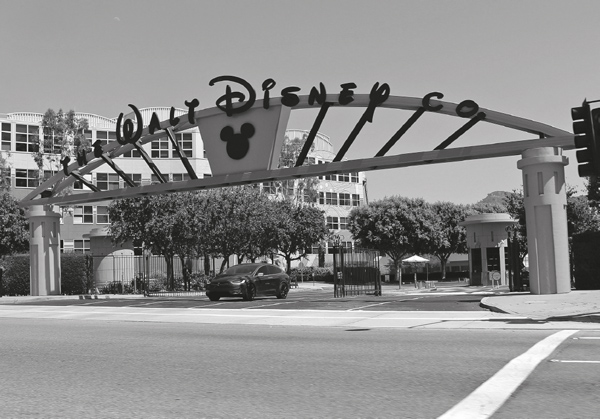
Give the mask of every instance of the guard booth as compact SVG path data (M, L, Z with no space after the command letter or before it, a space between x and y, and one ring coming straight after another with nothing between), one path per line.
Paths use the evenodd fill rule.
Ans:
M379 266L379 252L375 250L363 249L356 249L348 248L342 245L334 245L333 252L334 297L338 298L342 297L360 295L360 294L381 296L381 278Z
M470 273L470 285L500 286L509 285L507 264L508 266L508 234L507 227L517 223L509 214L503 213L469 215L460 225L465 226L469 251Z

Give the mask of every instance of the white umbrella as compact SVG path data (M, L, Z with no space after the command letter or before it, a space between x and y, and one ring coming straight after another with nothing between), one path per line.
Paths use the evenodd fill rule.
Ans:
M419 263L428 262L429 260L419 256L415 255L403 260L403 262L410 263Z
M403 262L408 263L424 263L429 261L428 259L415 255L403 260ZM415 271L414 277L415 287L417 287L417 275ZM428 277L428 265L427 267L427 279Z

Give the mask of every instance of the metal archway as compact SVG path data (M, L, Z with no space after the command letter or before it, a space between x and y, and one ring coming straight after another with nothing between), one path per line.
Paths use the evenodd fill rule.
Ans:
M353 102L339 106L337 95L327 95L320 105L320 111L312 127L307 143L313 139L329 108L335 106L367 108L365 113L332 163L304 166L300 158L295 167L285 168L265 167L248 171L233 171L206 178L141 186L129 184L129 188L104 191L87 192L61 196L55 195L73 184L75 180L133 149L162 137L198 126L202 130L208 119L224 115L223 110L216 107L196 111L187 118L182 118L174 125L173 119L149 122L153 129L147 126L140 130L140 137L135 144L121 144L115 141L104 146L100 152L90 152L82 159L85 163L73 163L44 182L21 201L22 206L53 204L74 204L183 191L198 190L279 180L318 176L329 174L368 171L485 158L519 155L525 150L540 147L559 147L566 149L574 149L573 134L546 124L478 107L473 101L465 101L458 104L434 99L444 95L432 93L423 98L392 96L374 107L369 94L355 94ZM425 111L458 117L468 121L434 150L386 156L387 151L412 125ZM376 156L367 158L342 161L345 153L364 124L370 120L377 107L414 111L413 115L404 123ZM446 148L469 129L479 122L489 123L532 134L539 138L477 146ZM299 102L289 109L279 105L282 109L276 123L286 125L290 109L317 109L319 105L310 104L310 95L298 96ZM266 106L263 100L258 100L248 110L257 114L263 111ZM223 147L221 139L203 137L203 142L217 142ZM46 196L47 191L52 188L54 196ZM229 119L244 118L239 115L232 115ZM272 138L273 145L279 139ZM128 129L133 130L133 121ZM281 135L281 125L277 132ZM209 163L213 166L209 155Z

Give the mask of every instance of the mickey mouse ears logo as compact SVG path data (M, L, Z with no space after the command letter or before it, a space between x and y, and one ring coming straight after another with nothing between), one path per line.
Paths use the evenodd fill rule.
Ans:
M228 116L219 109L212 110L201 116L196 121L201 134L207 159L213 176L252 172L259 170L271 170L277 167L286 128L290 113L290 108L280 105L273 105L268 109L264 109L260 102L245 112Z
M226 151L229 157L236 160L243 159L247 154L250 147L249 139L255 134L255 127L250 123L245 123L241 126L240 133L235 133L234 128L230 126L226 126L221 130L220 135L221 140L227 142Z

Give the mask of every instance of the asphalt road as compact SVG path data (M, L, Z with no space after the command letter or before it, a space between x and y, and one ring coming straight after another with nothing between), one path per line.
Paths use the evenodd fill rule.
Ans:
M44 319L21 319L3 318L0 322L0 416L8 418L310 418L438 418L463 402L483 383L489 383L517 357L555 335L555 331L533 330L460 330L368 329L331 327L273 326ZM600 335L598 331L579 331L562 338L557 347L492 415L474 416L460 409L456 417L531 418L598 418L600 367ZM512 371L490 390L490 400L502 393L517 373Z
M66 300L44 301L21 303L29 305L56 306L98 306L113 307L198 308L231 310L240 309L248 310L257 309L300 310L338 310L385 311L486 311L478 305L484 295L476 294L393 294L378 296L361 295L343 298L334 298L331 291L315 291L293 290L284 301L274 297L258 298L253 301L245 301L240 298L224 298L216 302L210 302L206 296L186 297L123 299L115 296L108 299L86 300Z

